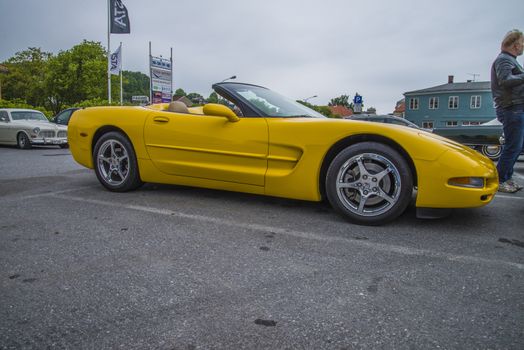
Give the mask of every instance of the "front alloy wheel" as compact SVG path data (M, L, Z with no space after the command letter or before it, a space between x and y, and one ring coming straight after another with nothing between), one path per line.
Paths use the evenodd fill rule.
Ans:
M133 147L127 138L119 132L109 132L101 137L97 142L95 146L93 157L95 165L95 171L98 179L104 187L112 191L124 192L139 187L142 183L139 177L137 162Z
M347 147L335 157L328 170L326 180L326 190L329 201L334 208L355 223L371 225L379 225L394 219L403 213L410 201L413 188L412 174L406 161L400 154L390 147L376 142L366 142Z

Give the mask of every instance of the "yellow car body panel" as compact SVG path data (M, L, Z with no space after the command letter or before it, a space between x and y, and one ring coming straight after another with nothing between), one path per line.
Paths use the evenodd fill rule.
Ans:
M166 174L260 186L264 187L264 178L267 167L268 141L268 133L266 120L261 118L248 118L233 123L222 117L175 113L161 111L150 114L146 119L144 127L144 142L149 156L155 166L162 172Z
M193 186L243 192L314 201L322 200L321 186L325 180L320 178L323 165L334 145L351 143L357 140L385 140L402 151L413 165L414 176L417 180L417 207L444 208L478 207L489 203L497 190L498 182L496 168L489 159L466 147L423 131L399 126L351 120L310 118L242 118L234 123L223 117L203 115L203 108L190 109L190 114L167 112L165 103L148 107L106 107L88 108L75 112L69 124L69 139L70 149L76 162L93 169L93 150L97 135L107 130L118 130L127 136L135 149L141 181ZM486 185L482 188L468 188L449 185L449 179L460 177L483 177Z

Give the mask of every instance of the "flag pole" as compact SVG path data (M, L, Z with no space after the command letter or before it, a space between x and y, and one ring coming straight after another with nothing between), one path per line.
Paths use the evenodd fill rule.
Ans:
M111 58L110 43L111 23L111 15L110 0L107 1L108 5L108 44L107 49L108 63L107 72L108 78L107 76L108 82L108 101L110 105L111 103L111 74L110 70L111 64Z
M152 105L153 101L153 94L152 90L153 86L152 79L152 70L151 65L152 61L151 48L151 41L149 41L149 68L150 86L150 102Z
M120 42L120 56L121 60L120 71L120 104L122 107L123 103L123 86L122 82L123 68L123 59L122 46L122 42Z

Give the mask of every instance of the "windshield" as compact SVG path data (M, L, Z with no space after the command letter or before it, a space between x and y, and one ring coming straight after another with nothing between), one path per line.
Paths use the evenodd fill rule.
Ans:
M266 115L272 117L300 117L325 118L323 115L301 104L268 89L256 86L237 84L232 84L228 86L238 95L251 105Z
M43 113L35 111L14 111L10 113L13 120L31 120L44 121L48 121L48 120Z

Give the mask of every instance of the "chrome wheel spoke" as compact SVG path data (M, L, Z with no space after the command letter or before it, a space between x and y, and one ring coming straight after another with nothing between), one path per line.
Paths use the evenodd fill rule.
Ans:
M124 155L120 157L116 157L116 158L120 165L125 159L126 161L128 158L127 154L124 154Z
M105 163L110 165L111 163L111 159L106 157L102 155L99 155L98 157L99 161L101 161Z
M116 170L118 171L117 172L121 179L122 180L126 179L125 178L125 176L122 172L120 168Z
M378 173L373 175L374 179L375 177L377 181L377 183L381 181L385 176L392 172L392 169L388 166L387 168L382 171Z
M393 204L396 202L396 198L390 196L381 189L380 188L378 192L376 195L381 198L388 202L389 204Z
M365 196L361 195L360 197L360 201L357 210L358 213L363 214L364 212L365 205L368 198L369 197Z
M337 185L337 190L346 189L359 189L359 185L358 187L359 181L354 181L352 182L338 182Z
M365 166L362 160L363 157L359 157L357 160L358 167L360 174L361 178L364 175L369 175L368 171Z
M114 157L112 158L116 157L115 146L115 142L111 141L110 146L111 153L111 157Z

